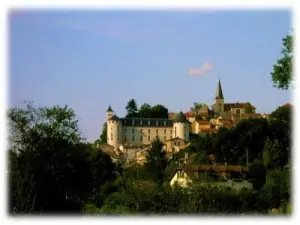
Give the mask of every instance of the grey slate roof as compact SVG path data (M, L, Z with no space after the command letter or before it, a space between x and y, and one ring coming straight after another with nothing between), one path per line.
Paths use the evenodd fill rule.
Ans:
M124 126L135 126L152 127L172 127L173 125L173 120L171 120L167 118L166 119L160 118L121 118L122 124Z
M107 120L111 120L118 121L121 119L115 115L112 116L112 117Z
M107 110L107 112L113 112L113 111L110 105L109 106Z
M174 121L175 122L188 123L188 121L184 115L182 111L180 112L175 116Z

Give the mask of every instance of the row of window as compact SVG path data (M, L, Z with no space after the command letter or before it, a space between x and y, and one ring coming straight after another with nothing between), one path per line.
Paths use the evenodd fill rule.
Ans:
M131 123L133 125L140 124L138 125L143 125L143 121L141 120L140 119L140 123L135 123L135 120L132 120ZM148 121L148 125L150 126L151 125L151 121L149 119ZM155 124L156 124L157 127L159 125L159 121L157 120ZM127 125L127 121L125 119L124 121L124 125ZM164 126L168 125L167 124L167 121L164 121Z
M136 133L135 132L135 130L133 127L132 129L132 134ZM166 135L167 134L167 130L165 128L164 130L164 134ZM151 134L151 129L148 129L148 134ZM159 129L156 129L156 133L158 136L159 130ZM125 135L127 132L127 128L125 128L124 131ZM143 129L140 129L140 133L143 133ZM170 130L170 135L172 135L172 130ZM175 131L176 133L176 129L175 127Z
M140 141L143 142L143 136L140 136ZM151 137L149 135L148 137L148 141L150 142L151 141ZM127 137L125 135L124 140L125 143L127 141ZM135 136L132 136L131 140L132 138L132 141L135 141ZM166 136L164 136L164 141L166 141ZM170 139L172 138L171 136Z

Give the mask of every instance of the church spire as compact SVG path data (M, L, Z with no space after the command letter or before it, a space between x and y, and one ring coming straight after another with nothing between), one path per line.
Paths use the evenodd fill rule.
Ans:
M224 98L221 85L220 78L218 84L215 98L218 99L224 99Z

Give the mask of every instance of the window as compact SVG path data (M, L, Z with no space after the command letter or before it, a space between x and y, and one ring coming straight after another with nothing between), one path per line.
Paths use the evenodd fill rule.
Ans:
M143 129L140 129L140 133L144 132L143 131Z
M158 121L156 121L156 126L158 126Z
M113 140L113 136L111 134L111 140Z
M127 140L126 136L124 136L124 142L128 141Z
M166 126L166 121L164 121L164 126Z
M175 138L176 136L176 129L175 131Z
M148 131L149 136L151 131L149 128Z
M237 109L236 112L236 114L240 114L240 109Z
M164 141L166 141L166 136L164 136Z
M156 130L156 135L158 135L159 131L159 129Z
M143 136L141 134L140 139L141 143L143 140Z
M164 133L166 136L166 130L165 128Z
M178 171L177 174L177 178L183 178L184 176L184 175L183 171Z
M148 120L148 125L150 125L150 120Z
M132 134L134 134L134 127L132 130Z
M135 139L133 134L132 137L132 141L136 140Z
M135 125L134 120L132 120L132 125Z
M150 143L150 136L148 136L148 140Z
M140 120L140 125L142 125L142 120Z

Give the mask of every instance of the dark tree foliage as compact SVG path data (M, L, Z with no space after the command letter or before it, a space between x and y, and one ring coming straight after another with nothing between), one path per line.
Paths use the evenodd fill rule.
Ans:
M278 120L285 123L289 123L291 122L292 112L292 108L293 107L284 105L279 107L274 111L270 114L270 118L273 119Z
M25 108L18 107L10 109L8 113L10 136L9 164L10 188L10 200L9 205L10 213L71 213L80 212L91 191L101 185L107 180L113 176L113 165L110 159L106 155L99 156L90 160L90 156L93 150L92 145L84 142L80 136L74 112L70 109L66 107L62 108L58 106L52 107L36 108L31 104L27 104Z
M259 190L265 183L266 179L266 169L262 161L257 159L250 164L249 169L249 175L251 179L253 179L252 183L255 190Z
M152 117L151 112L152 114L152 109L151 105L150 105L146 103L145 102L142 106L141 104L138 114L140 118L150 118Z
M96 146L104 144L108 143L107 142L107 123L106 121L103 125L102 134L101 132L100 138L95 141L94 144Z
M168 109L162 105L158 104L152 107L149 104L145 103L140 107L140 108L138 112L138 117L143 118L168 118Z
M138 117L138 107L136 101L133 99L131 99L127 104L126 109L127 111L126 118L133 118Z
M287 35L286 37L282 39L283 43L282 56L273 67L273 71L271 73L273 83L274 81L274 86L281 89L288 89L292 80L292 76L293 56L293 38L291 35Z
M166 153L163 149L164 144L163 143L157 136L152 142L151 144L151 148L148 152L146 159L146 163L145 165L148 170L151 174L153 178L159 182L163 182L164 172L165 169L167 165Z
M162 105L159 104L154 106L151 109L151 117L154 118L168 118L168 109Z

